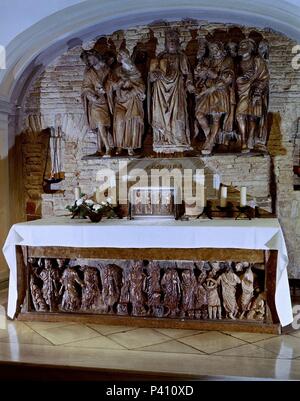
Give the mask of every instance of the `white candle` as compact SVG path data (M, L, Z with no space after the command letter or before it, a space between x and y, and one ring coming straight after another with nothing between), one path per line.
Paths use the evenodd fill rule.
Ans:
M200 202L199 202L201 207L202 207L206 206L205 191L205 187L204 185L200 187Z
M197 202L196 202L198 206L203 207L206 205L205 194L205 176L203 172L205 170L200 170L200 174L197 169L196 177L195 175L196 186L196 190Z
M221 191L220 206L222 207L226 207L227 205L227 187L225 186L221 186Z
M244 207L247 206L247 188L243 186L243 187L240 188L240 207Z
M220 187L220 175L218 174L214 174L213 177L213 188L217 191L219 191Z
M74 191L75 195L75 200L76 202L79 198L80 200L81 191L80 187L76 187Z

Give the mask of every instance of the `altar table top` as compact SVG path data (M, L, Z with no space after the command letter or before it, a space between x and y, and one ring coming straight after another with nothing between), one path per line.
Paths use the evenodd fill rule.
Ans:
M283 235L278 219L273 218L269 219L238 220L228 219L177 221L172 219L103 220L99 223L93 223L88 220L74 219L67 217L52 217L54 218L36 220L31 222L19 223L12 226L3 248L3 252L10 269L9 296L8 305L8 316L14 318L17 305L17 280L16 245L33 246L95 247L128 248L230 248L272 250L278 250L277 271L275 302L279 318L282 326L290 324L293 320L287 270L288 258L287 251Z

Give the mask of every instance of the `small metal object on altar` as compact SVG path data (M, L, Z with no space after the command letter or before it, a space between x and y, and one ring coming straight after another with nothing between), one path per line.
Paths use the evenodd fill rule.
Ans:
M135 219L140 218L144 219L153 218L178 218L178 209L176 189L173 187L135 187L129 189L129 219Z
M225 214L225 217L229 217L230 218L234 216L234 211L233 204L231 202L227 202L226 205L227 206L217 206L217 207L220 212Z
M204 218L213 219L212 212L212 203L211 201L207 201L206 205L204 206L203 210L197 217L197 219L202 218Z
M255 209L249 206L242 206L244 207L239 206L236 208L240 211L239 212L235 219L237 220L239 219L243 219L245 218L251 220L254 216L255 218Z

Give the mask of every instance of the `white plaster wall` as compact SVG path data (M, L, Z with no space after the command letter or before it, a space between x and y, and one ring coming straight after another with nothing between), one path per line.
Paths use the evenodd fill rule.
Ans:
M17 36L44 18L65 8L84 1L86 0L0 0L0 41L1 45L6 46Z

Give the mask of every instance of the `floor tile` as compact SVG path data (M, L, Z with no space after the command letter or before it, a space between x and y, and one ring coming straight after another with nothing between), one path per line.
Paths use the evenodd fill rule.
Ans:
M290 379L300 380L300 360L272 359L261 359L245 357L240 358L228 356L207 355L199 354L184 354L159 352L128 350L97 349L74 347L35 346L23 344L17 346L3 343L0 348L0 360L13 361L21 361L25 363L38 363L69 366L77 366L106 369L111 369L132 370L142 372L159 372L200 375L207 379L218 376L261 378Z
M189 346L181 343L175 340L159 344L147 346L145 347L139 348L140 351L147 351L172 353L183 354L203 354L200 350L196 350L196 349Z
M217 352L216 351L215 355L224 356L245 357L258 358L271 358L275 359L276 355L273 353L265 349L257 347L256 345L251 344L248 344L244 345Z
M6 315L6 311L4 306L0 305L0 333L1 331L1 330L5 330L7 325ZM0 334L1 336L1 332Z
M294 330L296 331L292 331L288 334L293 336L299 338L300 338L300 330Z
M6 330L0 330L0 342L2 343L4 342L24 344L41 345L50 345L51 343L46 339L21 322L8 322Z
M110 338L120 344L129 349L139 348L168 341L170 340L170 338L158 332L153 329L143 328L133 330L123 333L117 333L109 335L109 339Z
M76 323L62 322L41 322L36 321L32 322L24 322L26 325L32 329L37 332L49 329L66 326L70 326L75 324Z
M233 337L246 341L251 343L266 339L268 339L276 337L276 335L272 334L262 333L234 332L222 332L224 333L232 336Z
M110 339L104 336L99 334L98 336L90 339L78 341L62 345L60 346L65 347L75 347L92 348L99 349L97 348L110 349L125 349L124 347Z
M120 332L126 332L130 330L135 330L136 328L137 327L127 326L121 326L107 325L91 324L87 324L88 327L90 327L100 333L104 335L107 335Z
M235 347L246 343L241 340L219 332L211 331L213 332L207 332L189 337L181 338L180 341L184 343L202 351L206 353L212 353Z
M280 335L282 336L272 338L267 340L263 340L255 343L255 345L274 353L279 358L293 359L300 356L300 339L294 336L290 335Z
M8 296L8 290L6 289L2 290L0 290L0 305L5 305L7 304Z
M35 332L23 322L18 321L14 320L15 321L8 321L7 319L6 323L5 328L4 330L0 330L0 336L2 332L3 336L12 335L22 334L26 333L30 333Z
M53 344L58 345L65 344L73 342L82 340L86 340L98 336L97 332L83 325L77 324L67 326L50 328L49 329L39 330L39 333Z
M172 338L181 338L201 333L201 331L197 330L193 330L175 329L160 329L156 328L155 330L159 332Z

